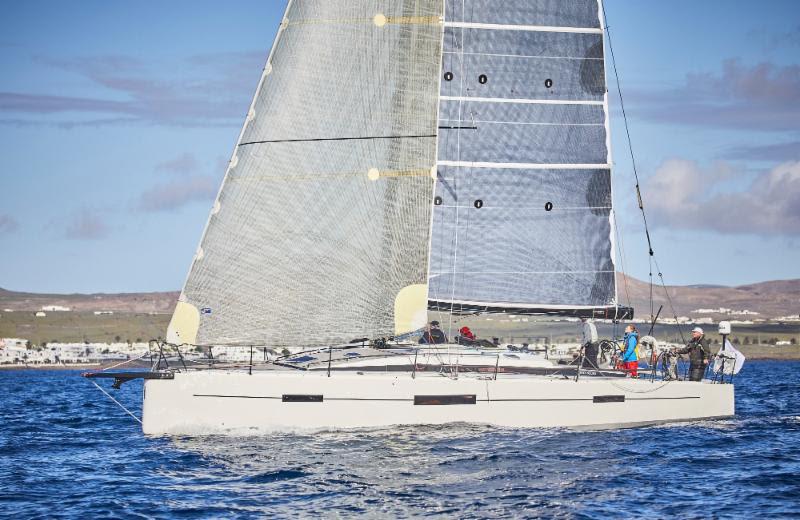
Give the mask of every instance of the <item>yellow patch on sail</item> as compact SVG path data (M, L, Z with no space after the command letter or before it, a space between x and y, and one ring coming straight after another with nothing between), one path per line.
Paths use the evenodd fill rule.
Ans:
M395 299L394 311L395 323L395 334L402 334L416 330L424 326L427 322L427 306L428 286L425 284L415 284L404 287L397 295Z
M168 326L166 338L167 342L178 345L183 344L195 344L199 327L200 314L197 307L187 302L178 301L170 322Z

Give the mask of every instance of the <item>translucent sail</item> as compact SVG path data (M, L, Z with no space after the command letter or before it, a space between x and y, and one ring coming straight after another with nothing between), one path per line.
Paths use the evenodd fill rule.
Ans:
M437 106L442 34L442 2L433 0L297 0L290 3L187 280L169 332L171 341L203 344L322 345L397 333L399 314L411 312L420 297L424 312L431 213L434 184ZM411 326L414 317L405 316L406 326Z
M537 311L559 313L588 310L590 315L604 315L617 306L613 257L610 155L601 12L598 0L507 0L499 7L491 0L446 0L439 125L438 164L429 278L431 306L442 309Z

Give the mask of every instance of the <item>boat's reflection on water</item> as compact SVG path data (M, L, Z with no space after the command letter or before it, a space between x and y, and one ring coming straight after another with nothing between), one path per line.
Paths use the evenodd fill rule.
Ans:
M235 436L183 437L171 439L176 448L203 461L204 475L199 478L196 469L191 470L192 477L181 490L193 494L223 487L243 498L258 495L257 502L262 506L287 507L285 513L312 513L328 502L339 510L355 512L380 511L414 514L471 512L491 515L543 507L556 514L580 511L583 507L574 500L597 502L596 507L624 492L624 486L608 488L607 483L628 471L626 461L630 455L624 447L626 432L576 432L564 430L516 430L464 424L452 424L445 426L400 427L380 429ZM182 479L168 468L164 468L174 482Z

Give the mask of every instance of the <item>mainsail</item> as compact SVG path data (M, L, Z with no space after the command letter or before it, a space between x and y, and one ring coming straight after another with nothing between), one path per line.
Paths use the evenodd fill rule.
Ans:
M435 198L428 293L432 307L450 311L504 311L621 317L631 311L617 308L612 234L611 175L607 96L604 67L602 10L598 0L507 0L501 3L488 0L446 0L438 147L438 173Z
M346 342L358 337L380 337L410 330L425 323L427 265L435 167L436 129L443 7L441 0L298 0L290 1L169 329L167 339L172 343L286 345L312 346Z

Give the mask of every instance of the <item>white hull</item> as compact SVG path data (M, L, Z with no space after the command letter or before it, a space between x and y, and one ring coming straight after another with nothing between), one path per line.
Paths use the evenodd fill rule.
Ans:
M249 373L240 371L206 370L177 373L172 380L146 380L143 408L143 431L147 434L193 434L262 432L310 429L331 429L387 426L401 424L439 424L451 422L483 423L506 427L530 427L613 428L731 416L734 412L734 385L688 382L667 382L614 378L586 378L579 380L524 376L502 376L496 380L486 376L462 375L457 379L429 373L418 373L414 379L407 373L336 373L327 378L325 372L268 370ZM463 404L445 404L448 400Z

